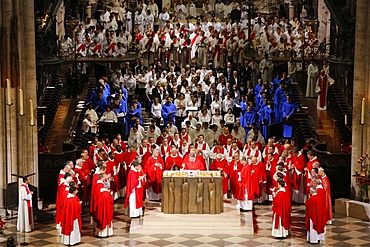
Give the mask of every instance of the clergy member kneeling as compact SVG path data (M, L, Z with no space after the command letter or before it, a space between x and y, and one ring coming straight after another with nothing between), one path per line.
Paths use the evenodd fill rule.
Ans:
M307 237L307 241L314 244L319 242L320 240L324 240L325 228L327 222L326 211L322 209L324 208L324 203L318 194L316 189L314 186L310 186L309 197L305 204L306 208L306 223Z
M132 162L132 166L127 178L126 193L125 203L125 207L129 206L129 214L131 218L140 218L143 214L143 188L142 184L145 178L144 175L140 177L140 171L141 167L140 163L136 160Z
M273 214L272 219L273 220L272 225L272 236L276 238L285 238L290 233L288 233L290 226L291 217L290 194L286 191L285 186L285 182L283 179L279 179L276 184L278 184L277 191L273 193L274 197L272 207Z
M25 177L23 178L23 182L21 185L19 193L18 215L17 224L17 230L21 232L29 232L33 230L34 228L33 218L32 197L33 192L31 192L28 186L30 182L30 178L29 177Z
M76 195L78 191L74 185L69 188L69 192L64 202L63 207L63 212L62 210L63 215L61 223L61 243L67 245L73 245L77 244L81 242L81 230L82 226L81 215L82 209L81 204L82 202Z

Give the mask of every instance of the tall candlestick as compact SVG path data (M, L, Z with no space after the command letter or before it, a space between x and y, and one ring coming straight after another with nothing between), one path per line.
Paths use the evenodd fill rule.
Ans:
M347 124L347 115L344 116L344 122L346 126Z
M42 125L45 125L45 115L43 115L42 118Z
M13 104L11 102L11 89L10 80L8 79L6 79L7 85L7 105L11 106L9 105Z
M23 90L21 89L19 89L19 103L20 109L19 108L19 113L22 117L24 114L24 99Z
M34 120L33 105L33 103L31 99L29 100L30 102L30 125L33 126L35 125Z
M361 115L361 122L359 123L364 124L365 122L365 98L362 99Z

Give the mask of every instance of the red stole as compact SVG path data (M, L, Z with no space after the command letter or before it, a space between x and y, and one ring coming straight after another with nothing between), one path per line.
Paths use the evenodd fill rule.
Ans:
M206 150L206 142L203 142L202 146L200 150ZM196 142L194 147L196 148L194 149L198 149L198 146L201 145L197 142Z
M150 150L150 147L148 143L146 147L145 146L145 151L144 149L141 145L139 148L139 155L143 156L141 155L143 155Z
M109 53L111 50L112 54L114 52L115 44L116 43L112 43L106 48L105 53Z
M167 145L165 148L162 144L160 148L161 150L161 155L163 156L167 155L170 151L170 145Z
M81 43L77 49L78 54L79 53L85 50L86 46L84 43Z
M101 44L97 44L93 49L92 51L94 54L100 52L101 46Z
M233 157L233 155L237 152L239 152L239 156L240 154L240 150L239 149L233 150L235 149L230 148L229 155L228 153L229 157Z
M32 220L31 213L32 213L31 202L30 200L26 200L27 204L29 220L29 224L32 224ZM24 187L27 193L27 194L31 194L31 193L28 186L27 185L23 183L23 184L20 185L23 187Z

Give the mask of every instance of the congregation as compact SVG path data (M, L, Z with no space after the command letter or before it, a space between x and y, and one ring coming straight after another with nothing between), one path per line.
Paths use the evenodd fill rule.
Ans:
M165 7L160 14L155 3L151 0L148 4L140 3L135 14L135 29L131 30L131 13L122 5L107 6L96 22L89 19L78 26L74 40L67 37L60 43L62 51L67 52L76 47L74 52L81 57L124 57L133 43L139 51L139 57L132 63L110 64L108 69L111 75L98 78L96 90L86 99L87 108L82 126L86 138L91 141L90 147L84 150L78 160L68 162L59 174L56 208L56 223L62 237L62 243L74 245L80 242L81 230L80 205L89 205L92 224L96 227L96 237L113 236L113 207L116 199L124 197L129 216L133 218L143 217L147 200L160 202L162 198L162 177L165 170L206 170L221 171L224 200L234 198L241 213L252 211L256 204L271 202L273 212L272 237L285 238L289 234L291 218L291 203L306 203L306 219L307 241L314 243L324 240L325 226L333 221L329 180L319 161L312 151L309 142L301 150L295 145L293 131L294 114L300 111L301 107L291 92L292 85L296 83L296 72L300 68L293 58L304 56L314 56L321 46L310 26L303 27L297 18L290 19L282 16L264 19L260 13L249 19L246 3L217 1L213 6L207 1L202 8L201 21L191 0L187 7L180 1L175 7L176 15L169 16ZM308 68L307 97L315 97L319 92L318 108L325 109L327 84L329 69L326 63L319 75L318 67L313 60ZM99 137L99 125L103 122L125 124L125 133L119 134L112 140ZM282 70L276 67L271 57L285 57L289 59ZM270 127L281 123L282 133L271 135ZM255 57L247 58L246 53L252 49L262 60L258 63ZM145 129L143 125L145 111L150 116L151 124ZM87 66L80 63L80 73L86 73Z

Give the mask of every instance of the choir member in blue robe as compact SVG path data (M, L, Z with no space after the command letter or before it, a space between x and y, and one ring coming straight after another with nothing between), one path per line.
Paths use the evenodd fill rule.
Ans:
M286 138L292 138L293 132L293 120L292 118L295 111L299 111L299 108L297 104L293 102L289 94L287 94L286 97L287 101L283 104L282 110L283 120L283 137Z
M139 115L138 117L140 120L140 124L142 124L142 106L140 102L139 103L138 98L135 94L132 99L133 99L133 104L135 105L135 109L136 109Z
M254 93L257 98L258 94L259 96L261 91L262 91L262 87L263 83L261 79L259 79L258 82L259 83L255 86Z
M281 113L282 109L283 101L285 97L284 86L285 88L285 81L281 80L279 88L275 91L274 98L274 103L275 121L278 122L282 122L282 115Z
M93 107L97 113L99 117L104 113L108 104L107 103L106 97L104 96L102 92L99 92L96 99L91 103L93 103Z
M281 76L279 72L276 77L273 79L272 84L272 93L274 94L277 89L277 87L278 89L280 84L281 78Z
M174 124L175 122L175 118L177 110L176 106L172 103L172 99L169 95L165 104L163 104L162 109L162 115L164 123L164 126L167 126L170 118L171 120L172 118Z
M251 106L248 106L246 111L243 117L242 128L243 126L246 130L246 132L247 134L250 129L251 131L252 125L256 123L256 115L254 111L253 113Z
M262 134L266 140L267 138L268 140L268 127L271 123L272 124L273 115L273 111L272 106L270 102L267 102L267 105L263 107L262 114L262 119L261 123L262 129Z
M239 105L240 105L240 119L241 127L246 127L244 126L243 125L243 121L244 121L243 119L245 114L247 110L248 102L247 103L246 98L247 97L243 96L241 97L241 101Z
M126 118L126 134L128 135L131 129L136 123L136 119L139 118L139 113L137 109L136 109L134 104L130 104L130 107L127 113Z

